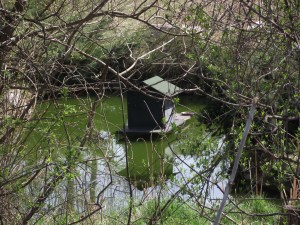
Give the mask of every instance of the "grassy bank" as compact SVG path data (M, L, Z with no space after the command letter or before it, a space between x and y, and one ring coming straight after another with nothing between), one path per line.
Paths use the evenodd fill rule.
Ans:
M190 200L187 202L180 200L175 200L164 209L165 201L158 202L156 198L143 203L142 205L135 205L132 212L131 224L141 225L148 224L163 224L167 225L180 224L198 225L207 224L212 224L218 205L210 208L208 205L199 207ZM281 205L280 201L274 200L269 200L258 196L253 198L243 199L240 203L236 201L234 204L231 203L226 206L225 213L221 221L221 224L265 224L279 224L280 219ZM108 212L105 210L100 210L85 220L82 224L126 224L128 209L125 208L121 210ZM37 224L63 224L68 224L79 220L84 217L84 215L74 214L72 217L70 212L67 219L64 215L58 218L43 217L45 219Z

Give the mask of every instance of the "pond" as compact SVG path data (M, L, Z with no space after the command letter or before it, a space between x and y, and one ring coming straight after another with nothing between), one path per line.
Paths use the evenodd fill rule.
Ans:
M126 169L125 142L116 135L116 131L121 130L123 125L121 97L116 96L108 96L99 101L93 123L93 132L89 134L90 140L85 146L79 146L85 134L88 114L92 106L92 99L86 98L67 98L56 101L45 102L39 105L37 120L30 125L36 129L28 127L31 132L27 147L32 150L28 160L28 164L37 164L43 159L50 163L56 164L64 162L78 155L78 162L72 171L73 175L59 186L48 202L48 207L55 207L66 201L74 208L80 212L85 210L86 205L97 202L105 206L107 210L111 209L116 210L127 206L129 201L129 188ZM204 97L181 96L179 103L176 107L176 112L190 111L196 113L184 126L177 128L170 134L156 137L131 139L127 142L129 171L134 200L136 202L141 202L158 197L165 198L179 194L183 199L192 191L198 190L198 194L205 198L207 203L212 204L214 199L222 198L223 179L222 175L227 169L228 165L217 160L221 156L225 138L213 136L208 132L205 126L199 122L198 117L205 108L207 101Z

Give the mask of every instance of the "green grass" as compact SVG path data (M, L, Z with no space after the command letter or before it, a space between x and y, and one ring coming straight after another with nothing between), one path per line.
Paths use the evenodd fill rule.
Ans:
M166 209L162 211L156 210L158 205L157 200L151 200L135 210L134 218L135 217L136 224L140 225L149 224L150 220L154 221L158 224L192 224L190 225L197 224L206 224L208 221L204 218L199 216L197 211L191 205L181 201L177 200L173 201ZM162 201L160 204L161 208L164 205L165 201Z
M255 225L262 224L266 225L269 224L279 224L280 216L278 215L274 215L274 213L281 213L281 200L270 200L266 199L262 196L256 196L246 199L242 199L236 208L233 204L228 205L225 211L229 218L223 217L222 222L226 224L232 224L232 220L236 221L239 224L251 224Z
M131 224L139 225L154 224L177 225L184 224L195 225L212 224L219 206L217 205L212 209L205 208L202 212L202 208L198 207L190 201L174 200L162 211L156 209L162 208L166 202L166 200L160 200L160 204L157 198L142 202L144 203L140 204L135 203L132 213ZM220 224L247 224L258 225L279 224L280 216L276 215L265 216L258 216L262 214L268 214L281 212L281 204L276 200L268 200L258 196L247 199L242 199L240 203L236 203L238 208L232 204L228 204L224 212L225 214L222 218ZM114 211L100 211L78 224L101 224L105 225L118 224L127 224L128 208L125 208ZM45 221L48 224L65 224L67 219L65 214L61 215L57 215L54 217L45 215L37 224L44 224ZM73 222L85 216L74 213L68 214L68 222Z

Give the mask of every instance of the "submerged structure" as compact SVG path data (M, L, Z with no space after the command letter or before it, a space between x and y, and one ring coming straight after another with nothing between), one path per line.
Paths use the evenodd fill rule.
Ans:
M167 133L171 131L173 124L180 127L183 123L191 117L187 115L175 114L175 106L172 98L184 90L169 82L164 80L159 76L155 76L142 82L141 91L128 90L127 95L127 101L128 123L125 129L125 133L129 136L145 135L150 134L158 134L163 132ZM119 132L124 133L124 130Z

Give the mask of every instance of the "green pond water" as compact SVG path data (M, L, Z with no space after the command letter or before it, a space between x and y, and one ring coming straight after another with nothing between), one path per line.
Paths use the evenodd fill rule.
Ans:
M97 195L110 180L109 173L120 177L111 191L105 194L106 197L114 197L119 190L119 197L123 199L123 192L128 192L126 180L120 178L127 177L125 166L125 141L119 139L115 132L123 128L122 111L122 104L120 96L108 96L99 100L92 124L93 132L89 133L90 138L83 147L80 145L85 135L88 118L94 99L84 98L63 98L57 101L46 101L40 104L37 109L36 119L28 127L28 138L27 142L28 154L28 161L33 164L46 160L53 163L64 162L78 156L80 162L75 170L82 183L76 186L75 181L68 180L67 186L73 196L84 188L88 189L90 201L95 201ZM128 141L128 157L130 177L137 190L151 187L158 183L189 178L191 174L188 167L201 168L201 162L208 163L211 152L220 151L220 138L211 137L207 134L205 126L198 121L196 114L183 126L175 130L170 134L148 139L132 139ZM176 105L176 112L190 111L200 115L208 104L205 98L186 96L180 96L180 104ZM124 99L125 119L127 118L126 111L126 99ZM60 194L69 195L62 189ZM204 148L198 146L200 141ZM110 164L109 170L105 165ZM180 187L180 182L176 184ZM177 188L169 187L175 190Z
M51 101L45 102L39 105L38 110L41 114L39 116L41 120L38 125L38 128L34 130L30 137L30 148L39 148L37 159L43 155L53 154L53 159L63 159L67 157L71 147L77 149L85 131L89 113L93 99L80 98L82 99L69 98L56 101ZM94 131L92 135L99 135L99 137L95 137L95 142L90 142L81 150L88 152L95 157L105 156L109 157L113 157L113 149L117 144L124 146L124 140L119 140L118 136L116 132L123 129L122 110L121 98L117 96L109 96L99 102L93 122ZM166 159L164 156L172 153L164 151L171 144L175 142L178 137L175 131L168 135L150 138L141 138L131 139L128 143L130 172L133 177L143 178L147 179L150 174L156 175L163 170L167 172L172 170L172 162L168 165L160 161ZM181 97L180 104L176 106L176 111L179 112L185 111L200 112L203 108L206 100L203 98ZM188 123L181 127L181 137L192 139L203 134L203 127L197 120L197 116L194 116ZM124 103L125 109L125 120L127 117L126 98ZM171 150L176 151L176 148Z

